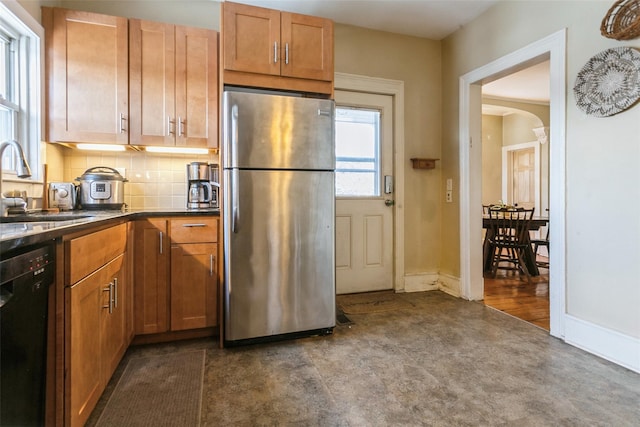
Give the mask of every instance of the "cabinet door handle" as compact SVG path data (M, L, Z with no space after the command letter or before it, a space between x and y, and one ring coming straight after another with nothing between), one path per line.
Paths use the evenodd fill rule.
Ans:
M289 65L289 48L288 43L285 43L285 64Z
M109 292L108 299L108 305L103 305L102 308L108 308L110 315L113 311L113 307L112 290L112 283L110 283L105 287L103 288L103 292Z
M118 280L119 279L115 278L113 280L113 285L114 291L113 296L114 294L114 307L117 308L118 306Z
M213 254L210 254L210 275L212 278L213 274L214 262L215 258Z
M120 113L120 133L126 133L126 128L124 122L125 124L126 120L124 113Z
M178 117L177 123L178 129L178 135L176 136L183 136L184 130L184 122L181 117Z
M163 254L163 233L161 230L159 233L159 253L162 254Z
M278 49L277 45L278 45L277 41L275 42L274 43L274 63L277 63L278 61Z
M173 133L171 125L173 122L170 116L167 116L167 134L169 135L173 135Z
M202 223L190 223L186 224L183 224L183 227L206 227L206 224Z

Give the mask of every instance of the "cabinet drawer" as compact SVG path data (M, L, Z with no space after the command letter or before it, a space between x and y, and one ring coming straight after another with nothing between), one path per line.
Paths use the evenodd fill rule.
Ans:
M188 219L172 219L170 227L171 239L172 243L197 243L218 242L218 218L212 218L196 217Z
M68 258L69 284L74 284L83 278L104 265L125 251L127 242L127 228L126 224L122 224L90 234L77 238L73 239L68 242Z

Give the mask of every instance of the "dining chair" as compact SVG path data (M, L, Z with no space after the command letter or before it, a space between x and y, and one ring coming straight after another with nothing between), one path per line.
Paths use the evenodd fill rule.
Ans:
M541 239L531 239L532 249L536 264L538 267L549 268L549 261L540 261L537 259L538 251L539 247L544 246L547 248L547 257L549 253L549 225L545 228L547 228L545 238Z
M517 209L505 209L495 210L491 209L489 212L491 222L487 239L492 249L492 256L491 273L494 278L498 269L505 270L517 271L525 274L529 283L531 283L531 275L526 266L525 257L525 251L530 250L529 227L535 209L527 209L519 208Z

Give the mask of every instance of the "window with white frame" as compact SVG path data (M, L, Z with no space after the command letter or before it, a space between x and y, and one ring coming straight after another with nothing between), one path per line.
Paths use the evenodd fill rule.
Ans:
M41 41L43 37L43 28L14 0L0 0L0 143L9 140L16 140L22 146L35 178L39 169L39 150L41 127ZM10 175L15 169L16 155L12 152L14 148L9 147L4 152L1 160L3 174Z
M335 124L335 143L336 159L335 180L337 197L380 197L380 121L381 113L377 110L337 106Z

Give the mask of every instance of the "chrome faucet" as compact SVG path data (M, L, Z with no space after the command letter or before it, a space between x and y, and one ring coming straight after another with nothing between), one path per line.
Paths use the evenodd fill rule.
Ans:
M3 216L5 215L5 207L4 196L2 192L2 181L3 177L2 172L2 161L1 161L4 150L8 147L13 147L16 151L18 159L18 163L16 169L18 178L26 178L31 176L31 171L21 146L17 141L13 140L9 140L0 144L0 209L1 207L0 215Z

